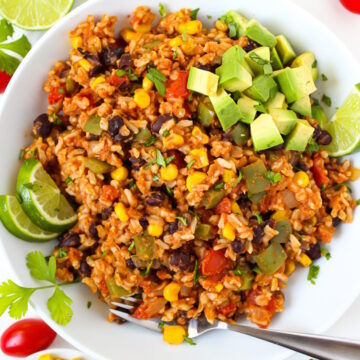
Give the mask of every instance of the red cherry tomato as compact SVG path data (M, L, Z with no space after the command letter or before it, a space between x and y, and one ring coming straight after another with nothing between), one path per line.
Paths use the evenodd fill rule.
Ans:
M345 8L350 11L354 13L360 14L360 1L358 0L340 0L340 1Z
M7 355L17 357L26 357L32 354L45 349L49 347L56 337L56 334L46 323L39 319L24 319L13 324L1 335L1 350Z
M5 90L11 78L11 75L9 75L5 72L0 72L0 93L3 93Z

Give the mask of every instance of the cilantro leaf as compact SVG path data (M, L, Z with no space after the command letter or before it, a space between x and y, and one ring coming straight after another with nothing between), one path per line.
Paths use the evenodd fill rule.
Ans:
M194 285L196 285L198 281L199 275L199 270L198 261L196 258L195 262L194 273Z
M320 266L316 265L310 265L308 274L307 279L308 280L314 285L315 285L315 283L314 279L317 279L320 269Z
M13 35L14 31L12 24L5 20L6 19L1 19L0 22L0 42L2 42L6 40L9 37Z
M190 11L190 16L192 20L196 20L197 19L197 15L200 9L201 8L197 8Z
M330 260L331 259L331 255L329 251L324 247L321 247L320 251L322 256L325 256L326 260Z
M173 155L171 156L167 158L166 157L165 163L166 161L166 165L168 165L175 159L175 155Z
M186 166L186 167L188 170L195 164L196 160L193 159L193 160L189 162Z
M315 142L313 138L310 138L310 139L307 146L306 151L307 152L318 152L319 150L319 145Z
M31 45L25 35L22 35L20 38L12 42L0 44L0 48L12 51L23 57L28 53L31 48Z
M282 175L279 173L278 173L271 171L266 171L265 176L265 178L269 180L272 184L275 184L281 181L282 179Z
M328 79L326 75L325 74L321 74L322 80L323 81L327 81Z
M235 274L235 275L240 276L248 272L248 270L246 269L235 269L231 271Z
M259 212L255 211L257 212L254 212L253 216L256 217L258 224L261 225L263 221L261 215L260 216Z
M165 96L166 89L164 83L167 79L164 75L155 68L151 68L150 66L146 75L147 78L154 83L155 87L161 96Z
M321 99L321 101L327 105L329 108L332 104L332 101L330 97L325 94L324 93Z
M196 343L190 338L186 336L184 336L184 341L191 345L196 345Z
M163 4L161 3L159 3L159 13L161 17L166 17L167 13L165 8Z
M233 187L237 186L240 182L242 178L242 174L241 170L239 170L239 174L237 179L234 184Z
M56 288L52 296L48 300L47 305L51 315L51 318L57 323L61 325L67 325L72 318L73 312L71 308L72 300L66 295L64 291L56 287Z
M187 219L185 217L181 216L176 216L175 219L177 219L181 221L186 228L188 225Z
M163 167L166 167L166 163L164 158L162 154L159 149L156 149L156 164Z
M221 182L219 183L215 185L214 184L214 189L217 190L223 189L224 186L224 182Z
M16 69L19 65L20 64L20 60L9 55L0 50L0 71L1 71L5 72L10 75L14 73Z
M177 51L173 51L173 56L172 57L174 61L178 56L178 52Z
M43 254L39 251L34 251L36 252L31 252L27 255L26 260L26 264L29 270L32 277L38 280L46 280L50 282L55 283L56 263L55 257L51 256L48 263L47 263L45 258Z

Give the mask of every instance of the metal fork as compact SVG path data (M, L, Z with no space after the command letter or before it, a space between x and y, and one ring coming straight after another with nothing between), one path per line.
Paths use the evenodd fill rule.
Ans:
M229 330L237 332L276 344L316 358L320 360L360 360L360 341L319 335L275 330L265 330L258 328L237 324L231 324L215 320L214 324L208 323L205 318L198 320L193 318L189 321L187 331L188 337L192 339L212 330ZM147 320L140 320L131 316L131 313L141 301L133 297L123 297L117 302L111 302L118 309L110 309L110 312L123 319L138 325L157 332L163 331L159 327L160 320L155 319Z

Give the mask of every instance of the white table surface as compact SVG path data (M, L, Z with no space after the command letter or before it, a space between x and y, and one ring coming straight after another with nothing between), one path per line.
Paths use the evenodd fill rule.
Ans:
M311 13L331 29L344 43L349 48L360 63L360 48L359 44L360 30L360 15L356 15L349 12L343 8L338 0L287 0L293 2L302 7ZM329 330L326 334L337 336L353 338L360 338L360 296L340 319ZM0 282L12 277L9 265L5 257L0 252ZM0 319L0 335L13 321L5 313ZM31 42L34 43L41 37L42 32L25 32ZM58 336L51 347L72 347L68 343L63 340ZM308 359L308 357L296 354L289 358L289 360L303 360ZM26 317L37 317L36 313L31 308ZM0 349L0 360L14 359L3 354ZM84 2L87 0L75 0L75 7ZM354 82L359 81L360 79L354 79ZM0 106L1 104L1 94L0 96Z

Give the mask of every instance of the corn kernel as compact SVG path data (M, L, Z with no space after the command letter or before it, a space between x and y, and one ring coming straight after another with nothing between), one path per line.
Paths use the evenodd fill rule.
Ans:
M188 38L186 42L184 42L181 46L181 48L186 55L194 55L195 53L196 45L193 39L192 38Z
M315 226L317 222L317 220L316 216L314 216L311 218L311 222L312 226Z
M126 42L128 43L132 40L139 40L141 37L142 36L141 33L137 33L133 31L130 29L125 29L121 31L121 35Z
M209 138L207 134L203 133L199 127L195 125L192 131L192 135L197 138L201 141L201 143L205 144L209 143Z
M137 105L142 109L143 109L147 108L150 104L150 97L148 93L143 89L137 89L135 92L134 96L134 100Z
M186 32L186 34L192 35L200 33L202 29L202 24L200 20L193 20L186 23L180 24L179 27L179 32L182 33Z
M278 221L283 220L287 220L288 218L288 211L286 210L279 210L277 211L271 216L273 220Z
M179 300L178 299L178 295L180 291L180 285L177 283L173 282L167 285L166 285L163 291L163 295L166 300L170 302Z
M297 259L302 265L303 267L307 267L311 265L312 261L305 253L301 253L301 254Z
M172 47L176 47L180 46L183 42L181 38L178 36L174 38L172 38L169 42L169 46Z
M163 139L163 143L166 149L170 150L172 149L176 149L180 147L184 144L184 139L181 135L174 133L173 133L168 136L164 138Z
M73 48L76 49L82 46L83 42L82 38L80 36L76 36L72 38L71 39L71 43Z
M165 167L162 167L160 170L161 179L165 181L171 181L176 179L178 175L178 169L176 165L174 164L170 164Z
M304 188L308 185L309 181L309 178L307 174L303 171L298 171L294 176L293 180L295 183L296 184L301 187Z
M220 31L225 32L228 30L228 26L223 22L219 20L218 19L215 23L215 25L216 29Z
M145 33L149 33L151 31L151 27L152 27L151 23L149 24L143 24L137 25L135 29L136 31L137 32L145 34Z
M240 208L240 207L236 201L233 201L231 205L231 209L232 213L238 214L242 214L242 212Z
M91 81L90 86L92 90L95 90L96 86L101 83L105 82L105 76L101 75L102 76L99 76L93 80Z
M144 77L142 82L142 86L145 91L150 91L153 87L153 82L146 77Z
M356 181L360 176L360 169L352 167L351 170L351 175L349 180L352 181Z
M295 261L291 260L286 263L285 272L286 275L289 276L293 273L296 267Z
M165 326L163 330L163 338L166 343L177 345L183 343L186 334L185 330L182 326L178 325L171 325L169 326Z
M149 224L147 228L147 230L148 234L152 236L157 237L161 236L163 232L163 226L159 224Z
M222 231L222 235L225 236L223 237L231 241L234 241L235 239L235 231L232 225L228 223L226 223Z
M88 60L84 59L82 59L79 61L79 65L84 69L87 71L89 71L91 69L91 65Z
M226 169L225 169L223 173L223 179L226 184L227 184L231 183L234 178L235 178L235 174L234 171Z
M220 283L218 283L215 287L215 291L218 293L220 293L223 289L224 286Z
M196 168L201 168L205 167L209 165L209 162L207 154L207 150L204 146L203 148L195 149L191 150L189 153L193 158L196 162L194 166Z
M111 172L111 175L112 179L119 181L123 181L127 179L128 176L128 172L127 168L122 166Z
M115 210L115 212L120 221L125 222L127 222L129 218L127 211L123 203L117 203L114 210Z
M52 360L54 359L52 355L50 354L45 354L40 356L39 355L38 360Z
M207 176L205 173L201 172L194 172L194 173L188 176L186 180L186 186L189 192L193 191L192 190L192 186L197 185L201 183L205 180Z

